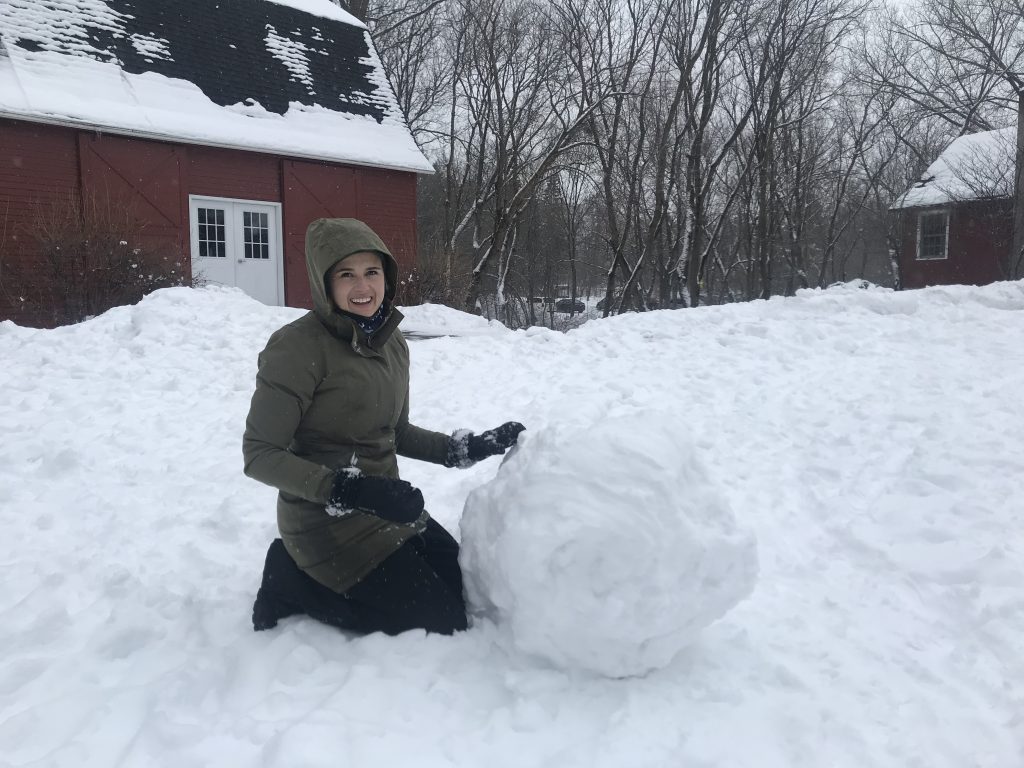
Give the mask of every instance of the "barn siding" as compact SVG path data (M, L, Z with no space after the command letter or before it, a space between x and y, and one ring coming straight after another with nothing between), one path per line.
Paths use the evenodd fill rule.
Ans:
M360 169L359 200L358 216L379 233L399 263L400 277L405 278L416 264L416 174L374 169ZM401 302L401 291L397 299Z
M33 235L38 229L39 217L56 206L77 205L80 199L78 147L75 132L66 129L0 119L0 261L0 320L12 319L21 324L39 326L53 325L53 316L48 307L54 298L44 289L47 282L42 275L52 268L41 263L41 256Z
M187 218L187 206L182 177L185 149L174 145L99 134L79 133L82 188L83 194L104 198L130 207L136 215L153 228L177 232Z
M225 149L197 146L189 146L188 150L189 160L189 194L269 202L281 202L280 159L275 156Z
M187 274L190 270L187 248L188 212L186 185L186 148L177 145L110 135L79 133L79 150L82 197L102 205L122 206L142 225L139 238L143 244L177 260L178 267Z
M9 243L17 243L13 257L25 270L38 272L40 256L31 239L31 221L43 205L91 194L125 202L145 225L143 239L177 254L185 274L190 274L189 194L282 203L285 288L285 301L288 306L307 307L311 305L304 253L305 230L311 221L320 217L360 217L378 232L398 259L403 276L416 261L416 175L411 173L288 159L257 153L169 143L10 121L0 121L0 233L6 220ZM0 290L0 319L10 318L27 325L52 325L52 318L45 310L27 313Z
M1012 238L1012 200L999 200L957 204L926 209L921 208L907 209L901 212L901 227L902 241L900 265L902 287L909 289L932 285L961 284L982 285L1006 278L1003 265L1008 255ZM947 260L916 260L918 216L921 212L948 209L950 213L948 251Z
M290 306L311 307L311 300L305 263L304 246L305 231L311 221L321 217L350 217L362 219L377 232L399 262L401 274L405 274L415 262L416 252L415 230L416 178L415 173L299 161L285 161L283 165L285 276L286 303Z

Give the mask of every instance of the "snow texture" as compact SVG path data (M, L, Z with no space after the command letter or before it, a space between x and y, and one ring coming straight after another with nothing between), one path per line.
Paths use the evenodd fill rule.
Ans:
M540 657L558 669L578 669L611 677L641 675L665 666L707 626L724 615L752 591L758 569L754 537L738 529L732 512L685 436L686 427L656 411L643 411L603 417L596 423L559 425L536 434L524 433L494 479L469 495L461 521L462 559L471 606L506 631L511 648Z
M132 43L136 50L150 61L154 59L170 59L171 57L168 41L155 37L135 34L130 37Z
M267 25L267 35L265 40L268 50L279 59L294 79L309 88L311 95L315 95L314 85L309 64L307 47L299 41L292 40L280 35L272 25Z
M469 458L469 439L475 435L471 430L465 429L458 429L451 434L448 442L447 457L447 465L455 467L468 468L477 462Z
M464 336L488 335L507 336L513 333L497 320L488 320L483 317L453 310L442 305L428 304L401 309L406 318L402 325L403 332L407 337Z
M275 491L243 476L240 443L260 352L271 332L303 312L264 306L236 290L175 288L69 328L45 331L0 322L0 764L17 768L390 766L524 768L1017 768L1024 765L1024 352L1024 282L899 292L844 286L771 301L613 317L564 334L539 329L511 332L441 307L409 308L403 328L446 327L449 337L411 341L411 419L428 429L484 431L511 419L525 423L524 448L610 417L653 411L687 435L707 480L757 539L760 568L756 590L663 667L642 677L611 679L541 662L509 645L506 629L484 619L457 636L352 637L304 617L287 618L275 630L253 634L249 618L267 547L276 533ZM468 495L507 470L496 456L462 471L400 458L401 476L422 489L431 514L457 535ZM590 467L590 444L581 438L560 448ZM573 479L577 491L590 499L600 476ZM633 451L644 450L640 438L629 431L619 439Z
M1013 170L1015 166L1016 127L1012 127L961 136L953 141L927 169L920 180L893 205L891 209L943 205L951 202L1010 196L1013 191Z

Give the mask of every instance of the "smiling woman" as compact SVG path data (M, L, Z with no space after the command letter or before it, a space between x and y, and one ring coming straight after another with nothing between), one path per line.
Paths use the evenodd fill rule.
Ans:
M409 422L409 348L398 328L403 315L393 306L398 274L397 263L381 239L365 223L352 219L320 219L310 224L306 238L306 258L314 310L275 332L260 355L258 375L243 440L246 474L278 489L277 519L281 537L271 544L253 611L254 629L269 629L284 617L302 613L346 630L395 634L415 628L447 634L467 628L458 543L425 510L421 491L399 477L397 455L454 467L467 467L486 457L502 453L515 443L523 425L510 423L477 436L463 429L450 436L418 427Z

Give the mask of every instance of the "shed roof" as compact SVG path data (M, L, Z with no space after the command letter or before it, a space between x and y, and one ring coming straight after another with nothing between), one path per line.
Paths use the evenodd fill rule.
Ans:
M3 0L0 4L0 117L69 125L157 139L235 148L283 155L418 171L432 170L410 134L364 24L326 0Z
M954 140L927 169L919 180L891 206L892 211L907 208L940 205L955 202L1007 197L1012 195L1016 152L1016 127L964 135Z

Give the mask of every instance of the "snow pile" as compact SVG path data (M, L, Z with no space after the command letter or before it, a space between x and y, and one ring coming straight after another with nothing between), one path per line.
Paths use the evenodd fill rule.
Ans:
M612 524L578 501L619 497L626 464L640 466L645 478L616 518L618 551L631 553L631 579L651 579L668 565L637 561L639 528L618 523L650 519L645 496L658 497L667 442L685 465L694 451L645 422L621 432L614 462L594 458L599 435L571 427L633 412L680 416L709 475L676 495L716 488L757 537L759 572L756 590L668 665L643 677L619 679L558 669L514 648L508 626L482 620L458 635L351 636L306 617L287 618L273 631L253 633L250 613L268 545L277 533L274 490L243 476L240 444L260 352L271 332L304 311L266 306L231 288L167 289L81 324L48 332L0 323L0 765L66 768L401 766L460 768L1020 768L1024 761L1024 454L1024 280L987 286L902 291L828 289L785 299L612 317L565 334L542 330L411 340L411 416L416 424L446 432L462 427L479 432L514 418L528 426L517 454L459 471L400 457L401 476L422 489L430 514L457 535L468 495L498 476L507 492L491 504L509 519L476 521L531 537L522 558L564 534L591 536L581 523ZM545 583L544 621L549 622L569 573ZM544 486L539 512L509 472ZM590 472L564 487L544 474ZM467 526L480 560L497 561ZM676 579L677 609L692 584ZM566 557L587 562L564 537Z
M468 496L462 519L462 561L471 605L508 630L514 648L541 657L560 668L579 668L611 677L640 675L665 666L707 626L752 593L758 570L755 537L738 529L727 501L711 481L677 423L654 411L605 418L595 425L548 428L535 435L525 433L494 479Z
M491 320L442 305L429 303L413 306L404 306L399 308L404 317L401 328L405 336L458 336L481 335L504 335L510 333L509 329L497 320Z

